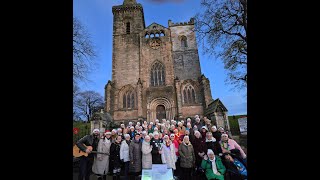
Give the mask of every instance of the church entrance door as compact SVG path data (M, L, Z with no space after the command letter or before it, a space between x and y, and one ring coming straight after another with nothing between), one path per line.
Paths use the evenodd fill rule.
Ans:
M166 115L165 106L163 105L158 105L156 108L156 117L159 121L160 123L161 121L161 119L166 119Z

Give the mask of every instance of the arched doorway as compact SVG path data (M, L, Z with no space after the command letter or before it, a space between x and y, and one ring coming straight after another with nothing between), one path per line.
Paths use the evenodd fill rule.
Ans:
M156 108L156 118L160 120L162 119L166 119L166 113L165 106L163 105L158 105Z

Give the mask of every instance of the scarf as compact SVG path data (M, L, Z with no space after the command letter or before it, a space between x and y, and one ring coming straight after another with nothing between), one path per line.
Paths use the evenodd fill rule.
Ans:
M212 161L210 158L209 161L211 162L212 166L213 173L217 175L221 175L220 174L217 169L215 160L215 156Z
M206 137L206 142L216 142L216 140L213 136L211 140L208 140Z
M220 144L223 149L230 150L230 147L228 146L230 146L227 140L225 143L224 141L220 141ZM226 145L225 146L225 144L226 144Z

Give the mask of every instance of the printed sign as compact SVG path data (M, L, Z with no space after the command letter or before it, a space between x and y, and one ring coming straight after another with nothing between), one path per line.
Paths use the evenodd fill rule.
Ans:
M241 117L243 118L239 118L238 121L241 135L242 134L246 134L247 132L247 117Z

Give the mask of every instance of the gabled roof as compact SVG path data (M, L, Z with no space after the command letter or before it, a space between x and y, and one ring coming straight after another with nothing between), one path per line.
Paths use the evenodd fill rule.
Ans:
M155 29L152 27L156 26L156 29L167 29L167 28L157 23L154 22L147 27L144 29L153 30Z
M227 109L223 104L219 98L215 100L208 105L207 111L210 112L208 111L212 112L216 112L218 107L221 107L223 111L228 111Z

